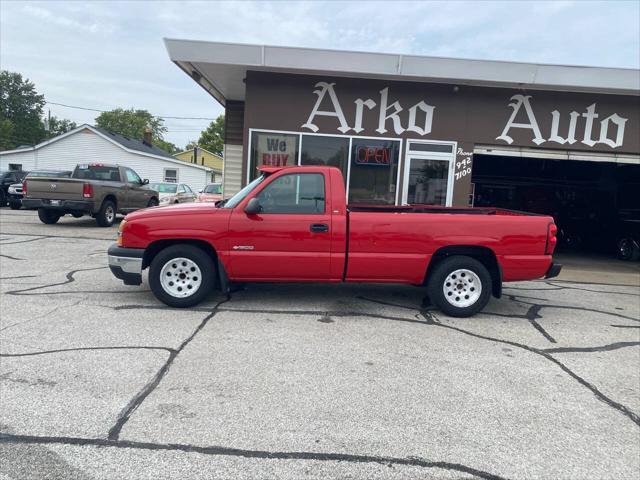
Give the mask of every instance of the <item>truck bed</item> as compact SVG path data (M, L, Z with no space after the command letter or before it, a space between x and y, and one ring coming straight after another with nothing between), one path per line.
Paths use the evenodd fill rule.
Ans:
M441 214L458 214L481 215L496 215L517 216L521 215L528 216L539 216L539 214L514 210L502 209L494 207L449 207L433 205L405 205L401 206L387 205L348 205L349 212L375 212L398 213L418 213Z

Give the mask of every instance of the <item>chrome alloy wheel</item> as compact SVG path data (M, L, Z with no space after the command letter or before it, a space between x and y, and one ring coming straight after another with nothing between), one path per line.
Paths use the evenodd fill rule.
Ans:
M202 283L202 274L197 264L188 258L174 258L166 263L161 269L160 278L161 285L165 292L174 297L179 298L189 297L199 289Z
M459 269L452 272L447 276L443 285L443 292L446 299L450 304L456 307L463 308L468 307L475 304L480 297L482 292L482 283L479 277L473 271L465 269Z
M108 205L105 210L105 218L109 223L113 223L115 219L115 210L113 206L109 205Z

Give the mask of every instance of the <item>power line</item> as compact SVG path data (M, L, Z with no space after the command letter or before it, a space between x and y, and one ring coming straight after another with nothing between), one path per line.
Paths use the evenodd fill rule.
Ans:
M60 106L64 107L88 111L98 112L102 113L110 110L103 110L86 107L83 107L65 104L54 102L46 101L47 104ZM190 120L212 120L210 121L216 120L216 118L208 117L192 117L172 116L158 115L156 116L165 119Z

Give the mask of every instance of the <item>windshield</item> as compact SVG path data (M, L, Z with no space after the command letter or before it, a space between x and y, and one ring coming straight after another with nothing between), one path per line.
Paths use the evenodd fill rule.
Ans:
M150 185L149 183L149 188L158 192L159 193L176 193L177 189L177 184L155 183L151 183Z
M237 205L254 189L266 178L263 174L255 179L241 190L228 200L222 208L233 208Z
M204 188L203 193L214 194L221 194L222 192L222 188L221 184L210 184L212 185L208 185Z

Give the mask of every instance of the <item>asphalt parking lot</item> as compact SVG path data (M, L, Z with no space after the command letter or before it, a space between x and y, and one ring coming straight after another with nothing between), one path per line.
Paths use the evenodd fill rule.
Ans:
M215 293L199 308L175 311L156 301L146 284L128 288L111 276L106 264L106 248L114 241L116 228L97 229L93 220L65 217L56 225L41 225L34 212L0 209L0 478L146 479L184 478L249 479L351 478L366 479L637 479L640 474L640 297L637 287L560 281L523 282L507 285L503 299L491 301L484 313L468 319L452 319L430 308L421 288L369 285L249 285L226 298Z

